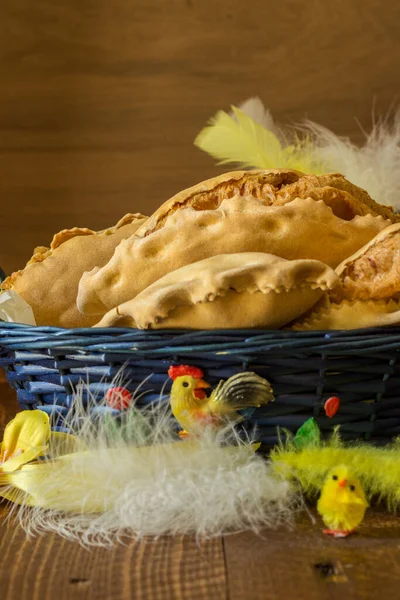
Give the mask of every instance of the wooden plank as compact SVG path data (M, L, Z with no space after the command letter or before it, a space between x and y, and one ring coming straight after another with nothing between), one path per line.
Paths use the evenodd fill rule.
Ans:
M217 3L210 0L113 0L11 0L0 4L0 184L2 216L0 223L0 263L9 272L23 265L36 245L47 244L56 230L80 224L100 229L113 223L125 212L137 210L147 214L176 191L218 172L210 159L192 146L193 138L206 121L216 110L256 94L263 98L279 120L299 120L305 115L356 139L363 138L355 117L368 129L375 100L377 114L385 113L400 94L399 58L400 3L375 0L338 0L334 3L282 0L278 2L252 1L251 8L241 0Z
M246 533L224 539L230 600L275 600L279 598L305 600L374 600L379 597L394 600L399 597L400 581L400 524L398 518L377 510L369 512L358 534L343 540L334 540L322 534L320 520L314 525L308 517L303 515L292 532L283 529L265 532L261 537Z
M195 539L183 537L170 537L140 542L125 540L125 544L106 549L100 548L85 549L78 544L52 534L28 540L20 527L0 528L0 587L2 600L71 600L125 600L129 598L140 600L219 600L226 599L225 572L222 542L218 539L196 543ZM6 513L3 507L3 520Z

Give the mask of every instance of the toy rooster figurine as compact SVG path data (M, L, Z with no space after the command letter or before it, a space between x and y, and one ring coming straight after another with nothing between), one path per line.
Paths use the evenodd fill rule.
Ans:
M245 372L234 375L225 381L221 381L208 398L205 391L210 385L203 380L203 371L196 367L185 365L171 366L168 373L173 381L170 397L171 409L173 414L183 429L180 433L180 437L185 437L189 434L199 430L202 425L208 425L223 426L227 421L237 422L245 418L237 411L251 409L253 413L255 408L274 400L272 388L269 382L253 372Z
M336 538L345 537L354 531L358 525L362 522L368 504L364 492L358 479L347 466L338 466L330 471L327 476L317 505L317 509L328 528L323 532Z

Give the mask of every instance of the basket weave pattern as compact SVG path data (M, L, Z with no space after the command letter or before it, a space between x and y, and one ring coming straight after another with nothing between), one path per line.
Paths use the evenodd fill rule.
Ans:
M277 427L286 428L294 432L312 415L324 433L339 424L343 439L363 438L385 443L400 432L400 328L380 328L355 331L305 332L224 330L220 331L159 331L147 332L129 329L88 329L68 330L49 327L33 327L8 323L0 323L0 365L6 369L8 381L17 391L21 409L40 408L53 415L55 426L60 424L71 403L73 390L80 380L87 382L91 393L101 398L120 369L125 366L124 378L128 389L134 391L147 376L152 375L141 390L147 392L139 401L140 406L158 398L163 386L168 379L167 372L170 364L190 364L204 369L206 380L214 386L220 380L244 370L254 371L271 382L276 398L275 402L257 410L246 424L251 428L257 426L257 439L270 446L277 442ZM332 420L324 415L324 401L332 395L340 396L341 408Z

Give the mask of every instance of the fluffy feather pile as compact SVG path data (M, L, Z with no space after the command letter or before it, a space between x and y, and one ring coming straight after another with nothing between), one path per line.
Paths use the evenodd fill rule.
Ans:
M383 204L388 204L400 211L400 109L390 123L388 119L378 121L374 124L371 132L365 136L365 143L360 148L347 137L340 137L327 128L308 120L289 129L278 126L259 98L250 98L238 107L232 107L232 114L220 110L207 127L202 130L195 140L195 145L217 159L220 164L234 163L246 168L270 169L275 168L293 168L304 172L317 174L333 172L340 172L355 184L367 190L371 197Z
M176 432L176 423L171 416L168 403L160 402L139 411L133 406L125 412L121 422L117 422L107 407L93 401L84 406L80 389L65 424L88 450L25 465L18 471L8 475L0 473L0 493L15 502L12 513L29 534L47 531L56 532L70 539L76 539L86 545L109 545L125 535L137 537L171 534L193 534L206 537L247 529L258 530L290 522L298 500L289 483L273 476L269 465L256 451L250 440L243 441L232 427L220 433L206 428L203 437L180 442Z
M322 487L327 472L339 465L346 465L359 478L368 499L373 499L385 503L390 510L397 511L400 507L400 437L390 445L383 447L378 447L364 443L344 444L336 431L329 440L310 445L297 449L292 439L280 443L271 453L271 460L276 473L286 480L290 479L299 481L305 494L315 499Z

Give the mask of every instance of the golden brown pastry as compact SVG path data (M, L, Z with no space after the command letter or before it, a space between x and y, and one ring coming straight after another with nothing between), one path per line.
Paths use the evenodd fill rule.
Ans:
M400 222L386 228L356 253L342 262L336 270L340 278L340 285L331 295L332 301L339 302L345 299L351 301L357 299L365 300L372 299L383 299L396 298L400 296Z
M141 236L146 236L163 226L167 218L177 210L189 206L197 210L207 210L217 208L224 199L236 196L251 196L261 200L265 206L286 204L297 198L311 198L315 200L323 200L326 205L330 207L335 215L345 220L351 220L357 215L362 216L368 214L376 216L380 215L393 222L400 220L400 216L395 214L393 208L376 203L367 192L351 183L342 174L334 173L319 176L286 169L233 171L202 182L177 194L165 203L149 218L144 226L137 233Z
M345 300L338 304L332 303L328 301L322 304L313 312L308 317L293 324L291 328L295 331L322 330L347 330L390 325L400 325L400 302L395 300L355 300L351 302Z
M295 330L342 329L352 329L388 325L400 325L400 222L386 228L361 249L341 263L336 269L340 282L334 289L327 293L306 317L291 326Z
M143 329L177 328L200 329L249 328L279 328L306 311L317 302L325 290L330 289L339 281L333 269L316 260L299 260L289 261L269 254L259 253L236 253L216 256L185 266L168 274L150 286L133 299L113 309L98 323L99 327L135 327Z
M130 237L147 218L139 214L128 214L113 227L97 233L87 228L75 228L62 231L55 235L49 248L43 247L36 248L34 254L23 270L15 272L1 284L1 289L15 289L33 309L37 325L49 325L63 327L90 327L96 323L96 318L82 315L77 309L76 302L79 281L83 272L97 265L102 266L107 262L122 239Z
M178 194L168 201L130 238L122 242L107 265L84 274L79 286L78 305L82 313L102 316L111 309L133 298L144 289L171 271L217 254L240 252L265 252L289 259L309 258L319 260L335 267L346 257L352 254L388 225L395 218L392 210L376 204L364 191L347 181L343 176L335 174L318 177L288 170L240 171L226 174L201 183Z

